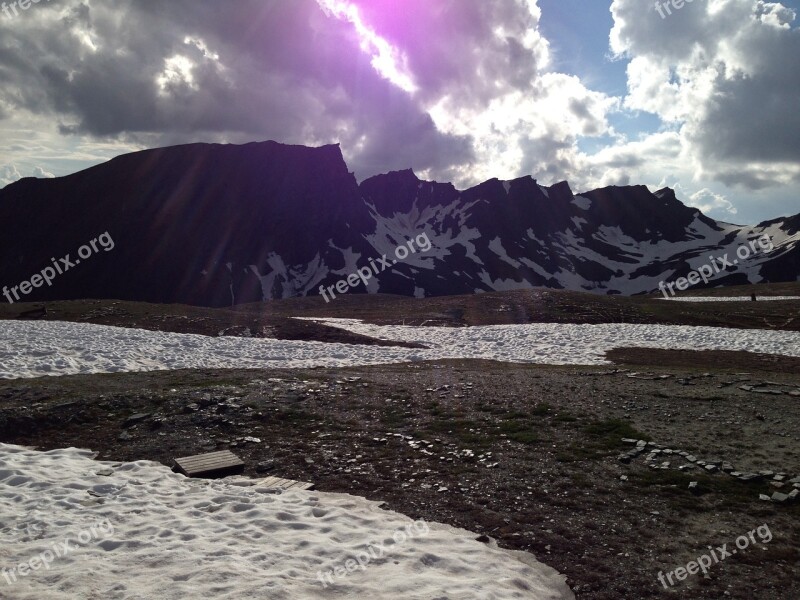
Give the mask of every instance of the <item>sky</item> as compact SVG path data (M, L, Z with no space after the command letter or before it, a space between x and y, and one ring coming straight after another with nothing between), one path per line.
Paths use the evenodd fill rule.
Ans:
M0 187L26 176L59 177L138 149L192 142L241 143L266 140L309 145L340 143L349 166L360 180L387 171L411 168L423 179L453 182L460 190L494 177L506 180L531 174L545 186L567 179L575 192L611 185L647 185L654 191L666 185L675 189L680 200L719 220L745 225L800 212L800 36L797 17L800 0L696 0L682 4L647 0L43 0L24 8L9 0L0 5Z

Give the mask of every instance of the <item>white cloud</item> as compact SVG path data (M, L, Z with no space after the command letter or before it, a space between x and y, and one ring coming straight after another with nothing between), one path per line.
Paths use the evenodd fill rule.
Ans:
M55 178L55 175L47 171L40 167L36 167L33 172L33 176L39 178Z
M800 121L797 105L800 89L800 31L790 26L795 18L794 11L778 3L767 3L757 0L710 0L688 4L663 20L655 10L644 10L640 0L614 0L611 8L615 21L611 36L612 50L631 59L628 69L628 94L623 102L627 108L654 113L666 123L675 124L694 179L719 182L752 190L800 183L800 146L796 139Z
M4 187L9 184L19 180L22 176L15 165L11 164L0 167L0 187Z
M695 207L706 213L720 210L734 216L738 211L724 195L716 194L707 188L703 188L690 196L687 204Z

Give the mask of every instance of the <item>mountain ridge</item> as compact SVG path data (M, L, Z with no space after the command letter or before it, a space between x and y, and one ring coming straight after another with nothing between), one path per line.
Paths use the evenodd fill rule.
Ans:
M447 295L543 287L610 294L640 294L656 291L661 280L673 281L708 262L708 255L734 251L739 246L767 234L775 247L717 275L711 283L726 285L800 280L800 214L741 227L716 221L681 202L669 187L652 192L644 185L611 186L574 194L566 180L546 187L529 175L506 181L494 178L462 191L452 184L421 180L410 168L374 176L357 183L337 143L313 148L270 141L244 144L188 144L129 153L77 173L53 179L24 178L0 191L0 285L14 286L38 273L54 257L73 251L105 231L115 240L115 251L96 254L48 285L35 288L24 298L30 301L96 298L217 306L316 294L385 254L391 258L396 247L424 233L431 239L431 251L414 253L351 291L419 296Z

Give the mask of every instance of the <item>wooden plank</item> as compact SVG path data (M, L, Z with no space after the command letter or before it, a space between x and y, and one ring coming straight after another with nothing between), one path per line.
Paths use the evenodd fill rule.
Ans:
M189 477L219 477L243 472L245 464L241 459L230 451L226 450L205 454L179 458L174 459L175 469ZM287 489L312 490L315 484L287 479L275 476L269 476L261 480L260 485L271 488Z
M238 463L218 462L219 463L207 464L188 464L190 465L183 464L179 467L188 474L209 471L214 471L220 469L243 469L243 465Z
M181 459L181 464L188 465L202 465L222 463L241 462L234 454L230 456L219 456L202 459Z
M277 487L284 488L289 481L279 477L272 477L267 485L271 487Z
M281 478L273 476L268 477L263 479L262 484L269 487L273 486L275 487L279 487L281 482L282 482Z
M278 488L286 490L290 489L309 490L314 489L314 484L312 483L286 479L274 476L264 478L261 482L261 485L272 488Z
M182 461L201 460L205 460L217 458L225 458L236 457L233 453L227 450L222 450L224 451L219 451L205 454L197 455L190 456L181 458Z
M201 455L197 455L179 458L174 459L175 465L175 469L189 477L219 477L243 472L245 464L240 458L228 450Z
M219 461L212 463L182 463L181 466L186 470L194 471L221 468L228 466L235 466L231 463L226 461Z
M197 454L193 456L185 456L181 458L181 462L201 462L222 459L231 459L231 457L235 457L237 456L228 450L223 450L219 452L211 452L207 454Z

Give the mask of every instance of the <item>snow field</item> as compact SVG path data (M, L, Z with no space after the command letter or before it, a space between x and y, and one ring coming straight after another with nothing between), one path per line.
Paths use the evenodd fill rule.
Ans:
M746 351L800 357L800 334L795 332L702 327L626 324L528 324L454 328L442 327L378 326L350 319L314 319L331 326L385 340L415 342L425 345L423 349L226 337L217 338L199 335L148 331L79 323L36 321L0 321L0 378L26 378L38 376L185 369L236 368L299 368L355 366L446 359L484 359L512 362L563 365L605 365L604 352L617 347L646 347L670 349Z
M349 495L302 491L278 491L261 487L258 481L239 477L220 480L187 479L154 462L113 463L93 461L91 452L72 448L42 452L0 443L0 597L15 600L105 599L110 600L183 600L187 598L303 600L342 598L385 600L447 598L451 600L503 600L510 599L565 600L574 598L559 574L525 554L507 551L474 540L475 534L430 522L422 530L406 516L380 509L378 503ZM386 553L324 585L319 575L358 556L370 545L387 547ZM18 568L67 541L70 551L33 570ZM92 539L81 534L99 522L110 523ZM419 534L400 539L397 531L415 531Z

